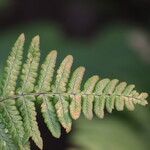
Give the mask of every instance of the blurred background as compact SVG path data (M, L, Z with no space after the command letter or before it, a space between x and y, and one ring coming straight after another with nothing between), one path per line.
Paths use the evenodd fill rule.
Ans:
M85 79L96 73L102 77L117 78L122 81L126 81L129 83L135 83L138 90L148 92L150 91L150 8L150 0L128 0L124 1L116 0L70 0L65 1L55 0L0 0L0 72L3 68L4 64L13 44L20 33L24 32L26 36L26 49L34 35L39 34L41 38L41 45L42 61L51 49L57 49L59 54L58 63L67 55L72 54L75 59L73 69L80 65L85 66L87 71L86 72ZM52 149L57 150L150 150L150 106L148 105L145 107L136 107L135 112L127 112L129 111L119 112L114 111L111 115L106 113L105 119L101 120L94 118L93 121L88 121L81 117L78 121L74 122L72 132L67 136L63 130L63 135L60 140L53 138L44 124L40 112L38 115L39 124L44 140L44 150L48 150ZM38 149L32 142L32 150L38 150Z

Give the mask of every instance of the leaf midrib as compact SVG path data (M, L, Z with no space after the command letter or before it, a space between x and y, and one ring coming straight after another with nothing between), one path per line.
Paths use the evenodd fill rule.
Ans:
M81 93L76 93L60 92L61 93L57 92L42 92L38 93L34 92L28 93L24 93L8 97L4 98L5 97L0 96L0 102L2 102L9 99L15 99L26 96L37 96L37 97L41 95L45 95L56 96L75 96L79 95L82 96L86 96L93 95L99 97L102 95L106 95L104 96L109 97L113 95L120 97L123 96L125 98L132 98L136 100L142 101L141 99L133 97L133 96L130 95L126 96L128 95L117 94L111 93L113 94L101 93L103 94L89 93L83 93L83 91L79 92Z

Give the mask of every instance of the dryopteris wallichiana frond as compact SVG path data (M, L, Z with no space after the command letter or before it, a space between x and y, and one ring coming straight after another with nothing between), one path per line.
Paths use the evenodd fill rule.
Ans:
M85 69L83 66L79 67L71 73L71 67L73 62L73 58L70 54L62 61L55 77L54 78L57 51L53 50L47 56L44 62L40 68L40 72L38 75L39 61L40 59L39 36L34 37L29 48L29 49L26 61L23 65L23 50L25 38L22 33L17 40L8 58L4 73L4 75L1 86L0 105L0 149L7 150L30 150L29 139L30 137L41 150L43 148L43 144L42 140L36 119L36 104L40 105L42 115L47 126L53 136L57 138L61 137L61 126L65 128L66 132L70 132L72 125L72 120L79 119L81 111L85 117L90 120L93 118L93 114L100 118L103 118L105 108L110 114L115 107L118 111L122 111L125 107L130 111L134 110L135 104L146 105L148 94L146 93L138 93L134 88L136 87L132 84L129 85L125 82L120 82L116 79L111 80L107 78L101 79L96 75L89 78L85 83L83 89L81 88L81 84Z

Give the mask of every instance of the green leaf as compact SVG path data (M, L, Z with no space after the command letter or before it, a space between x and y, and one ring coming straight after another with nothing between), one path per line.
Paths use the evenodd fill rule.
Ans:
M42 95L38 97L38 99L42 99L41 111L45 122L48 128L54 137L59 138L61 134L61 128L59 123L58 120L55 109L54 105L52 101L52 97L49 97L45 95Z
M2 120L3 120L2 116L0 114L0 149L3 150L13 150L17 149L17 147L13 140L11 135L9 134L8 130L5 126Z
M80 117L81 111L81 99L80 90L81 84L85 70L85 68L83 67L78 67L73 73L72 78L70 80L68 87L68 93L70 93L70 108L69 106L70 110L70 114L72 118L76 120L77 119Z
M30 148L29 139L30 137L41 150L43 147L43 143L36 118L37 113L35 104L41 105L41 112L47 126L54 137L60 137L61 133L61 128L60 124L69 132L72 126L72 119L78 119L82 110L85 117L90 120L93 118L93 111L99 118L103 118L105 110L111 113L114 108L121 112L125 107L129 110L134 110L136 104L145 106L147 102L148 93L138 93L132 84L127 86L126 82L119 83L119 80L115 79L102 79L99 81L99 76L93 76L86 81L82 89L81 90L82 79L86 68L82 67L77 68L70 77L73 58L70 54L63 60L55 76L54 72L55 68L57 53L56 51L50 52L42 65L39 76L38 75L40 57L39 42L39 36L34 37L29 48L26 61L22 66L22 59L24 40L24 35L22 34L18 39L8 59L5 71L5 75L1 89L0 102L0 115L2 119L0 119L0 130L8 129L8 133L5 133L5 130L0 133L0 149L6 149L5 143L8 139L8 142L14 141L14 144L18 150L29 150ZM16 89L16 84L20 86ZM22 70L20 74L21 65Z
M39 77L38 84L35 88L35 90L37 93L48 92L51 90L51 84L53 77L55 65L56 63L57 51L54 50L52 51L48 54L44 63L42 64L41 69L40 75Z
M71 125L72 123L71 118L68 112L69 112L69 103L64 96L60 95L59 94L59 93L62 94L61 93L66 91L66 85L68 81L71 69L71 68L73 61L73 57L70 55L68 55L63 61L60 66L57 72L57 74L55 82L52 90L53 92L58 94L58 95L54 97L56 112L59 120L62 125L66 130L66 132L69 132L71 129Z
M29 50L26 62L23 66L20 86L18 90L18 94L25 94L33 92L34 88L34 85L36 80L40 57L39 44L39 36L35 36L33 39L29 48ZM31 136L33 140L40 149L42 149L43 145L42 141L38 127L36 119L36 113L34 101L35 101L35 97L33 96L23 96L17 99L17 104L20 112L23 119L25 133L24 140L26 143Z
M13 137L16 143L20 146L22 145L22 141L24 134L24 130L21 116L20 116L19 112L16 107L15 104L15 100L13 99L7 99L6 101L0 102L0 107L1 113L4 119L3 118L6 127L7 127L10 133Z
M21 68L23 52L23 48L25 39L24 34L21 34L14 45L14 47L13 47L11 52L7 60L7 64L5 68L5 72L3 81L2 92L3 97L6 97L14 95L15 90L16 86L16 82Z
M27 59L24 65L23 66L21 78L20 88L18 89L18 93L29 93L33 91L34 89L34 84L36 80L38 67L39 65L40 56L39 41L39 36L35 36L32 40L31 44L29 48Z
M82 93L83 93L83 99L82 110L85 117L90 120L93 118L93 105L94 97L93 92L96 84L99 79L99 77L95 75L95 76L92 77L87 80L84 86L84 89Z
M39 95L37 99L41 101L42 101L41 107L41 111L45 122L48 128L54 137L59 138L61 134L61 128L59 123L58 120L54 106L53 102L52 101L52 97L45 95ZM55 64L56 62L57 53L54 49L54 51L51 51L47 57L41 68L42 68L41 71L39 79L38 84L35 89L37 93L48 92L50 91L51 87L51 82L53 77Z
M59 120L61 124L66 130L67 133L70 132L72 124L72 121L70 116L69 113L68 106L69 108L69 103L64 96L57 96L54 98L58 101L57 102L55 105L57 115Z

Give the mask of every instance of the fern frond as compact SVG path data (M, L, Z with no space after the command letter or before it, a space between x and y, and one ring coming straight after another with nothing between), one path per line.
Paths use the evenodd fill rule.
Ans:
M4 122L9 131L14 138L15 141L17 142L18 146L22 146L22 141L24 133L23 125L22 121L22 117L21 117L17 108L15 104L15 100L13 99L7 99L7 100L0 103L0 105L1 113L4 119Z
M32 40L31 44L29 48L28 54L26 62L23 66L21 78L21 82L20 86L22 86L18 89L18 93L29 93L33 91L34 90L34 86L35 80L37 76L37 71L39 64L40 56L39 43L40 45L39 41L39 39L40 41L39 36L35 36Z
M54 106L53 99L53 97L47 95L41 94L37 99L41 101L42 101L41 107L41 111L44 118L45 123L46 123L48 128L51 132L54 137L59 138L61 134L61 129L56 113ZM50 52L45 61L41 67L42 68L41 71L39 79L38 84L35 89L35 90L37 93L48 92L51 90L51 82L53 77L55 64L56 62L57 52L55 51L51 51L53 52Z
M57 51L54 50L50 52L46 58L44 63L42 64L41 69L40 76L38 81L38 85L35 88L35 90L37 93L48 92L51 90L51 83L53 78L55 63L56 65Z
M19 74L19 72L21 68L23 52L23 48L25 39L24 34L21 34L14 45L14 47L13 47L11 52L7 60L7 64L5 68L5 73L3 81L2 92L3 97L7 97L13 95L14 95L16 84L17 79Z
M7 62L7 64L5 68L5 73L2 86L2 98L6 98L14 95L16 88L16 82L21 68L23 51L23 47L25 38L24 39L24 34L21 34L14 45L14 46L12 49L12 51L9 56ZM7 99L4 101L0 101L0 108L2 113L3 119L4 122L9 131L19 144L19 145L21 144L21 140L23 137L24 132L23 127L22 119L17 108L15 103L15 99L13 99L9 98L11 99Z
M17 99L17 102L19 110L23 119L24 128L25 132L24 138L25 142L28 141L29 137L31 137L38 147L42 149L43 145L43 144L38 127L36 119L36 113L34 101L35 101L35 97L34 96L30 96L26 95L28 96L23 96ZM36 80L40 57L39 46L39 36L35 36L37 37L34 37L31 43L28 54L26 63L23 66L21 78L21 81L19 89L17 90L18 94L27 94L33 92L34 88L34 84Z
M41 67L39 75L38 72L40 56L39 45L39 36L34 37L31 43L28 53L26 62L23 65L21 73L18 71L21 69L24 39L22 34L17 41L8 59L2 89L2 93L0 97L0 145L4 150L11 146L16 146L13 150L30 150L29 141L30 137L41 150L43 146L42 140L36 119L36 109L35 104L40 105L42 115L45 123L54 137L59 138L61 134L61 125L65 128L66 132L70 132L72 125L72 119L76 120L79 118L82 112L87 119L91 120L93 117L93 113L100 118L104 118L104 109L110 113L115 109L122 112L126 108L131 111L134 110L136 104L145 106L147 102L148 93L138 93L134 88L136 87L132 84L128 86L126 82L120 82L116 79L111 80L107 78L100 80L98 75L93 76L86 81L82 89L81 85L85 70L85 67L79 67L71 73L71 69L73 62L73 58L70 54L63 60L58 69L55 76L55 68L57 53L55 50L49 53ZM16 91L16 83L20 83L18 88ZM5 129L9 129L6 134ZM14 140L16 144L13 144Z
M17 147L14 142L11 135L9 134L8 130L3 123L2 119L3 121L3 119L1 115L0 116L0 149L3 150L12 150L17 149Z
M84 86L84 89L82 93L83 93L83 97L82 95L83 99L82 108L84 116L88 119L91 120L93 117L93 106L94 98L93 91L97 82L99 79L99 77L98 76L94 76L90 78L86 81L86 82Z
M28 141L24 146L24 150L30 150L30 142Z
M67 88L66 85L68 81L71 69L71 68L73 61L73 57L70 55L68 55L62 62L57 72L56 81L55 79L55 84L53 85L53 89L51 90L55 93L58 93L58 95L54 96L54 101L57 115L59 120L61 124L66 130L66 132L69 132L71 129L72 122L69 112L69 101L66 99L69 98L62 95L60 94L64 92L65 92Z
M85 68L83 67L78 67L73 73L72 77L68 86L68 93L73 94L71 95L70 96L70 114L72 118L76 120L77 119L78 119L81 113L81 95L72 95L75 94L79 94L81 92L81 88L80 90L82 80L85 70Z

